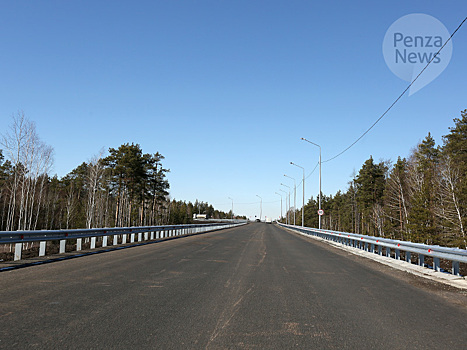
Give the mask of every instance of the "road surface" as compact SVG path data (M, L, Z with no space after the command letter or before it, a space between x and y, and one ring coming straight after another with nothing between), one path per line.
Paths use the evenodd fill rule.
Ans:
M291 349L467 349L467 296L461 292L389 268L290 232L271 224L252 223L245 226L179 239L0 273L0 348L15 349Z

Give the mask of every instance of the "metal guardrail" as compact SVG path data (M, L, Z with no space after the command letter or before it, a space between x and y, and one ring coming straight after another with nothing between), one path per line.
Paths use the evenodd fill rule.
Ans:
M196 234L223 228L228 228L245 224L246 222L239 221L229 223L217 223L195 224L159 226L128 227L61 230L10 231L0 231L0 244L15 244L14 256L14 260L21 260L21 257L24 243L33 242L39 242L39 256L45 256L46 252L46 242L56 240L60 241L59 248L59 253L65 253L67 240L72 240L76 239L76 251L82 250L82 238L90 238L90 249L96 248L96 241L97 237L102 237L102 247L107 247L109 243L107 238L112 237L112 245L124 244L129 243L134 243L136 238L138 242L157 239Z
M433 257L433 270L441 272L440 259L444 259L452 262L452 267L451 274L460 276L459 263L467 263L467 250L456 248L452 248L435 245L429 245L385 238L355 234L351 233L303 227L278 223L281 226L309 235L316 236L321 238L364 250L376 254L383 255L383 247L385 256L390 257L394 256L396 260L401 260L401 251L405 252L405 261L411 264L411 254L418 254L417 264L426 267L425 261L425 257Z

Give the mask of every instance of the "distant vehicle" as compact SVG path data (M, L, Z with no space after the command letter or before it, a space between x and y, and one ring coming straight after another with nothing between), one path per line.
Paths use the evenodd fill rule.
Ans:
M207 214L193 214L193 219L202 220L206 220L207 218Z
M261 222L261 220L259 219L254 220L257 222Z
M266 217L265 220L266 223L272 224L272 219L268 217Z

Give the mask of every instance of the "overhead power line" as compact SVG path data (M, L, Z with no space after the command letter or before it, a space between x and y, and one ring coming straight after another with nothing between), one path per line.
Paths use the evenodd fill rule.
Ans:
M319 164L319 162L318 162L311 172L304 178L307 179L314 173L314 172L317 168ZM303 182L303 179L296 185L296 186L298 189Z
M459 25L454 31L446 42L442 46L427 64L420 72L416 77L388 108L386 110L363 134L358 137L355 141L342 151L336 155L326 160L322 161L323 163L333 160L338 157L344 153L352 147L359 141L379 122L405 94L415 82L428 67L431 63L439 54L446 45L453 37L456 33L467 20L467 16Z

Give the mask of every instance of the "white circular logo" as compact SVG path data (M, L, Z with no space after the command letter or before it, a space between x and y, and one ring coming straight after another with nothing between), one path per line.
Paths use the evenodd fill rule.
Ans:
M411 86L409 90L409 95L413 94L431 82L447 67L452 55L452 40L446 44L450 37L449 33L445 26L437 19L429 15L423 14L411 14L402 17L394 22L387 31L383 43L383 55L386 63L389 68L395 75L404 80L409 82L413 82L426 65L431 61L429 65L426 69ZM438 55L435 54L445 45L445 46Z

